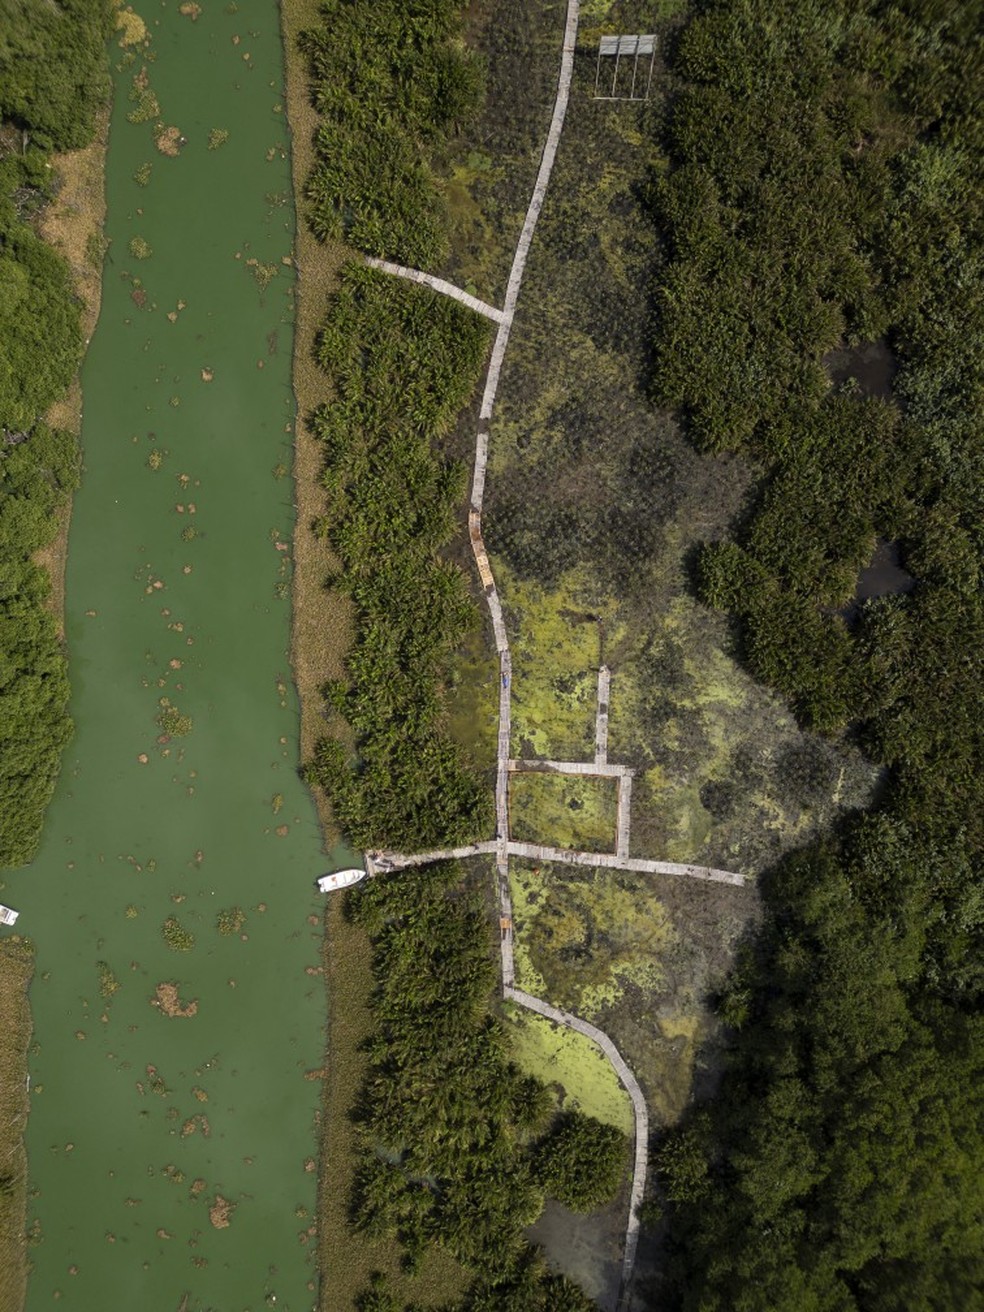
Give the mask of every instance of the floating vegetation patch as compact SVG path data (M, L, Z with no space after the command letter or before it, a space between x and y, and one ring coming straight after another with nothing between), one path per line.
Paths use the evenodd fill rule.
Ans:
M152 164L148 162L144 162L133 174L133 179L140 187L146 187L150 180L152 172Z
M170 1018L189 1018L195 1016L198 1010L198 999L193 999L186 1003L182 1002L179 993L179 986L173 981L160 982L156 987L154 996L151 1000L151 1005L158 1009L166 1016Z
M227 1228L235 1211L235 1204L218 1193L209 1208L209 1217L212 1225L217 1229Z
M616 833L617 783L615 778L569 775L524 771L511 774L509 784L509 801L512 836L518 841L535 842L579 850L608 852L615 850Z
M128 243L128 250L133 257L139 260L144 260L149 258L153 254L152 249L148 242L141 236L133 236Z
M240 906L221 910L217 915L216 926L220 934L231 935L239 933L242 929L246 922L246 915Z
M595 1016L602 1004L618 1000L628 980L654 990L664 983L666 956L677 940L667 909L646 886L623 884L618 873L605 871L568 874L564 867L518 863L510 879L516 892L515 908L517 931L533 969L546 986L547 996L587 1016Z
M191 717L180 712L178 708L172 704L167 697L162 697L159 701L161 710L156 718L157 723L165 735L172 737L185 736L192 731L193 723Z
M209 132L207 140L207 147L210 151L218 149L228 140L229 134L228 130L220 128L212 128Z
M132 78L132 84L128 98L135 108L127 113L127 118L130 123L137 124L157 120L160 114L160 106L156 96L149 84L146 67Z
M144 20L128 6L117 11L115 18L115 27L118 34L118 45L122 48L133 46L147 40L147 30Z
M252 257L245 262L261 291L265 290L274 277L276 277L279 271L277 265L264 263Z
M631 1103L608 1059L590 1039L574 1031L564 1029L543 1017L526 1012L507 1004L504 1009L513 1058L521 1068L555 1090L564 1109L576 1109L630 1135L634 1125Z
M168 947L173 951L187 952L193 949L196 941L193 933L182 926L174 916L166 918L162 926L162 935Z
M178 127L159 124L155 129L155 144L157 149L161 154L171 157L178 156L181 148L185 143Z
M101 960L96 963L99 980L100 995L105 999L111 998L120 988L120 982L107 962Z

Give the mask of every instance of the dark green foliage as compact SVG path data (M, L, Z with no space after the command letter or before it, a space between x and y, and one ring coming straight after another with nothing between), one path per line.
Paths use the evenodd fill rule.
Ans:
M707 4L682 33L676 66L687 82L670 119L671 170L653 190L670 251L656 331L658 395L687 409L696 440L716 450L741 448L763 464L762 489L734 540L705 548L697 567L704 599L738 616L744 657L756 675L784 692L805 720L825 730L853 727L890 773L881 807L836 840L789 857L766 884L764 930L720 1001L736 1036L720 1095L664 1142L656 1158L669 1210L672 1261L659 1306L703 1311L798 1312L802 1309L943 1312L984 1307L984 1140L979 1095L984 1066L981 875L984 840L984 603L981 599L984 357L984 209L978 184L984 157L981 4L753 4ZM894 401L867 396L862 382L831 390L820 361L842 335L853 343L885 333L899 362ZM878 536L900 539L916 590L867 602L854 622L838 616ZM790 760L789 769L810 776L811 762Z
M438 1242L481 1274L457 1312L477 1312L481 1309L583 1309L591 1306L574 1287L547 1275L540 1261L524 1246L522 1230L536 1218L555 1184L587 1207L611 1196L625 1165L625 1136L586 1118L565 1118L542 1140L530 1134L544 1119L543 1089L508 1060L505 1034L488 1009L496 980L484 907L458 888L459 867L447 863L393 876L378 876L349 895L353 913L373 937L376 990L372 1002L374 1025L368 1044L370 1064L358 1112L363 1147L352 1206L355 1225L369 1234L394 1233L404 1245L411 1266L428 1243ZM582 1167L573 1159L583 1150Z
M63 259L25 228L14 229L0 245L0 430L29 431L39 415L66 390L80 360L81 338L78 307L72 294L68 269Z
M316 136L318 162L308 183L312 228L321 239L341 237L368 254L390 257L418 267L431 267L443 257L447 243L447 217L437 177L442 140L458 123L474 114L482 95L482 73L477 60L459 44L461 5L455 0L434 0L422 6L408 6L400 0L324 0L321 6L323 26L304 33L300 42L310 64L313 102L322 120Z
M570 1112L563 1115L538 1147L534 1160L534 1174L545 1192L575 1211L584 1212L594 1210L613 1199L625 1174L625 1137L620 1131L580 1112Z
M62 750L72 732L67 710L69 692L66 665L53 618L45 605L50 591L49 577L28 558L53 535L55 509L77 483L78 448L73 437L38 423L24 439L11 444L0 435L0 866L24 864L36 852L44 811L54 786Z
M8 120L29 134L35 143L45 149L66 150L84 146L91 138L93 113L107 98L109 86L104 47L111 27L112 6L105 0L62 0L56 5L40 0L0 0L0 120Z
M84 145L91 135L93 110L106 94L104 45L111 11L101 0L70 0L60 5L0 0L0 134L4 138L0 168L0 866L20 865L32 859L71 724L67 712L69 690L64 655L49 607L50 580L31 558L56 532L55 513L77 483L79 462L76 440L68 433L51 430L40 416L63 394L77 368L82 350L79 311L65 260L37 237L33 222L48 199L51 174L45 149Z
M452 534L464 487L464 470L436 456L432 444L446 433L475 384L485 353L489 330L483 320L444 297L369 269L353 266L346 271L318 344L319 359L335 382L335 401L317 410L312 428L324 447L325 531L344 568L337 585L351 597L357 614L356 642L347 660L348 682L327 688L329 703L354 730L359 759L353 764L340 738L321 741L309 774L328 791L342 827L358 846L413 849L479 837L491 826L489 789L463 763L460 752L441 727L441 682L448 655L477 618L462 572L437 555Z

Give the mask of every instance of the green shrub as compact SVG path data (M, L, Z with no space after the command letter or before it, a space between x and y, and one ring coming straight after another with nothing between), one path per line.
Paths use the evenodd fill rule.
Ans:
M548 1135L538 1144L533 1162L534 1175L544 1192L575 1211L588 1213L614 1199L625 1173L627 1161L625 1136L618 1130L580 1112L568 1112L561 1116Z
M356 607L356 638L346 664L347 681L327 686L328 701L354 731L358 756L354 760L342 734L319 742L308 776L327 790L340 824L358 847L390 846L408 850L477 838L491 825L491 791L469 768L441 724L440 685L449 655L476 617L463 574L437 555L452 533L464 486L464 470L436 456L432 444L446 433L477 382L489 336L485 322L447 298L358 265L347 268L318 342L318 357L335 382L335 401L317 410L312 427L323 448L327 535L343 566L339 583Z
M483 80L480 63L457 40L461 25L461 6L454 0L434 0L425 13L413 13L396 0L327 0L321 5L322 25L303 34L300 42L310 64L313 98L321 122L315 138L318 161L307 184L312 228L321 239L342 238L368 254L390 257L418 267L435 266L446 251L448 227L446 206L440 191L435 155L446 132L473 115L481 101Z

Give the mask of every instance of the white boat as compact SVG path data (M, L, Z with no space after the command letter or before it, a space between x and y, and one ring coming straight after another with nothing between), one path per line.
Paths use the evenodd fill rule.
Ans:
M4 905L0 904L0 923L8 925L15 924L19 916L18 912Z
M362 868L350 868L320 877L317 881L318 890L326 893L348 888L366 877L367 871Z

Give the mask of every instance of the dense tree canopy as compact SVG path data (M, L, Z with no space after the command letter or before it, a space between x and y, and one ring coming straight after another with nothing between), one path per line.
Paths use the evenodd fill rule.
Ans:
M978 183L984 157L982 6L978 2L701 4L678 38L674 60L681 87L667 117L670 166L651 192L668 251L655 324L655 395L685 409L695 441L712 450L741 450L762 468L759 494L731 540L706 547L697 568L704 599L735 613L748 667L787 696L807 723L826 731L852 730L888 771L880 807L828 842L791 856L765 880L766 925L721 1000L735 1039L721 1094L662 1145L657 1161L670 1209L671 1266L658 1305L698 1310L946 1310L984 1307L984 1178L981 861L984 836L982 505L984 482L984 210ZM843 610L878 537L897 540L915 589L864 603L856 619ZM863 377L831 385L826 353L882 337L898 363L891 394L875 396Z
M61 5L0 0L0 866L23 864L33 857L64 746L70 734L66 663L49 606L50 581L31 558L56 532L55 512L74 487L78 476L78 445L69 433L52 430L42 419L46 411L63 394L79 364L82 344L79 309L66 262L37 235L37 216L48 200L52 174L47 150L81 146L91 137L93 110L106 93L105 46L110 10L103 0L69 0Z
M39 0L0 0L0 117L27 131L36 144L44 149L69 150L85 145L91 139L93 112L106 100L109 85L104 46L110 30L112 7L106 0L60 0L57 4Z
M356 1227L370 1234L391 1233L399 1237L412 1267L428 1243L439 1242L477 1275L463 1302L445 1312L562 1312L586 1312L592 1305L573 1284L547 1273L542 1261L524 1244L523 1229L538 1217L547 1194L587 1211L611 1200L624 1176L627 1156L624 1134L576 1113L552 1120L551 1100L537 1080L525 1075L507 1058L508 1040L489 1008L498 970L489 953L489 928L484 906L460 887L461 868L449 863L375 879L358 887L350 896L355 916L373 936L375 991L372 1002L374 1029L368 1043L370 1064L358 1113L363 1151L356 1181L353 1214ZM375 1289L366 1293L367 1307L388 1294Z
M462 572L439 555L453 534L465 487L465 469L440 457L435 449L476 387L489 340L489 324L447 298L354 264L344 272L317 341L316 358L333 383L334 399L316 411L310 424L322 447L325 512L319 524L343 566L331 585L353 599L357 634L346 664L348 678L325 685L333 733L319 743L308 776L326 789L342 827L357 846L412 850L479 838L491 828L491 795L442 726L442 690L449 655L478 616ZM324 0L321 24L300 39L309 62L312 99L319 112L319 160L310 179L311 225L320 237L344 237L367 254L388 255L427 268L445 246L449 223L447 204L430 171L455 122L474 111L481 93L480 68L454 41L462 20L457 0L436 0L418 8L389 0Z

